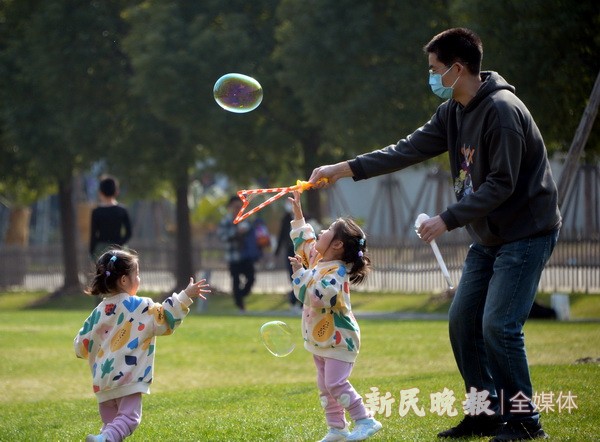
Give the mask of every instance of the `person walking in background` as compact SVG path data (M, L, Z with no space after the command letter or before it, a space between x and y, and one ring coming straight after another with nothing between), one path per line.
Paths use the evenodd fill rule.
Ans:
M91 256L94 261L109 247L114 246L123 246L127 244L132 235L131 223L127 209L118 203L116 199L119 193L119 183L114 177L108 176L103 176L100 181L98 194L99 198L99 206L92 211L91 218L91 233L89 250Z
M423 222L417 232L428 244L447 231L465 226L472 239L459 284L449 311L449 332L453 352L468 395L479 395L489 406L484 413L469 413L457 426L438 433L439 438L456 438L478 436L495 436L492 441L508 441L548 437L540 425L540 413L532 401L533 391L524 341L523 326L531 309L542 272L556 244L561 224L556 185L551 172L544 141L528 109L515 94L515 89L495 71L481 72L483 48L480 38L468 28L453 28L436 35L424 48L429 61L429 84L433 93L445 100L428 122L407 137L388 147L361 155L352 160L315 168L309 180L317 187L325 187L346 176L359 180L397 171L447 152L457 201L441 213Z
M283 252L285 261L284 263L291 277L293 272L289 257L294 256L294 246L289 236L290 224L293 218L292 213L293 209L291 203L286 202L285 207L285 212L281 220L279 234L276 248L274 252L274 256L277 257ZM294 311L301 311L302 307L296 297L292 288L291 288L287 295L289 306Z
M209 287L204 278L196 283L191 277L189 284L183 291L168 298L162 303L155 303L152 299L136 295L140 285L138 256L134 251L108 250L97 260L95 276L85 293L102 299L84 323L74 340L74 349L77 357L87 359L92 373L93 389L99 404L99 411L103 424L100 434L87 436L86 442L119 442L131 434L140 425L142 413L142 394L149 393L153 376L156 336L169 335L181 324L195 298L205 298L202 293L210 293Z
M225 260L227 261L232 281L232 289L234 302L241 313L245 311L245 299L251 292L255 279L255 262L261 257L261 252L257 242L254 227L249 221L245 220L237 224L233 222L242 205L241 200L235 195L230 197L227 206L227 212L220 222L217 231L218 238L225 243Z
M350 283L359 284L363 281L370 269L370 260L367 253L366 236L360 227L351 219L339 218L317 236L312 226L306 223L302 212L299 193L294 191L293 204L294 218L292 222L290 235L294 244L295 254L290 260L293 270L292 276L294 293L303 305L302 320L302 331L306 350L312 353L317 372L317 383L329 430L322 441L365 440L381 429L382 425L369 414L361 397L348 380L360 349L360 328L352 312L349 287ZM356 425L350 433L345 416L346 409Z

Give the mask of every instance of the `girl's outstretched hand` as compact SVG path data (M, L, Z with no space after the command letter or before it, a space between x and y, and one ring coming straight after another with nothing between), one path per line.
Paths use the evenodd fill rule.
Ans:
M294 219L299 220L303 218L303 212L302 212L300 192L296 191L293 192L293 197L288 197L288 199L292 204L292 206L294 214Z
M289 260L292 268L293 272L295 272L303 267L302 263L302 259L301 256L296 254L296 255L292 257L288 257Z
M189 298L201 298L207 300L203 293L211 293L210 286L206 281L206 279L202 279L194 283L194 278L190 276L190 281L188 285L184 291Z

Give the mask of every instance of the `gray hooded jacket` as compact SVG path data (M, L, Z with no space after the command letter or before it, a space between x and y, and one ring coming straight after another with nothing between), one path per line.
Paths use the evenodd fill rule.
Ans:
M475 242L488 246L494 246L529 237L543 235L561 227L561 218L557 203L557 188L551 172L543 139L529 111L514 93L515 89L495 72L481 72L483 83L477 94L465 107L452 99L442 103L428 122L406 138L393 145L357 157L349 162L355 180L365 179L399 170L439 155L448 151L457 202L451 205L440 215L449 230L465 226Z

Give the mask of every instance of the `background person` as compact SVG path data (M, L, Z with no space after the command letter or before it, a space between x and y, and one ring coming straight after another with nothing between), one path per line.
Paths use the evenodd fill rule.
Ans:
M127 244L132 235L131 223L127 209L116 201L119 191L119 184L115 177L105 176L100 180L98 194L99 200L99 205L92 211L91 218L91 233L89 250L94 262L108 248L112 246L123 246Z
M433 93L445 100L427 123L394 145L359 156L352 160L315 168L309 180L322 188L345 176L360 180L396 171L448 152L457 201L440 214L423 222L417 232L425 242L430 242L449 230L465 226L473 241L465 260L462 276L449 311L450 342L468 393L472 387L481 392L487 392L492 414L467 415L459 425L437 435L452 438L493 435L495 441L518 440L547 437L539 421L539 414L531 400L533 393L524 341L523 326L532 306L542 271L556 243L561 222L557 201L557 190L551 171L542 137L526 106L515 96L515 90L497 72L480 72L483 49L480 38L468 29L454 28L436 35L424 48L429 61L429 83ZM517 413L512 410L510 401L523 400L527 407ZM329 183L316 184L321 178L329 178Z
M283 251L284 255L284 264L289 273L290 278L293 272L289 257L294 257L294 246L289 236L290 224L293 219L292 212L292 206L288 201L285 206L285 213L281 219L278 239L276 248L273 256L278 257ZM290 290L287 295L288 301L290 308L294 311L298 310L301 311L302 307L301 305L295 296L292 288L290 286Z
M261 257L261 252L257 242L255 232L252 223L246 219L237 224L232 223L243 204L240 198L235 195L230 197L227 206L227 212L220 222L217 230L217 234L220 240L224 242L226 246L225 253L225 259L228 264L230 273L232 280L232 291L235 304L241 312L245 312L245 303L244 298L250 294L255 280L255 262Z

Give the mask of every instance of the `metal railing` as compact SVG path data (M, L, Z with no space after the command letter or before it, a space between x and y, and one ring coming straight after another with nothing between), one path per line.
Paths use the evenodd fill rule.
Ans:
M419 239L401 240L396 238L370 237L369 248L374 269L363 285L356 289L367 291L403 292L438 292L446 289L446 283L430 248ZM600 293L600 238L579 238L575 235L562 235L541 278L539 290L549 292ZM63 271L60 245L44 245L25 248L0 246L0 289L53 291L63 284ZM130 246L140 253L140 270L143 288L152 291L170 290L174 285L173 270L175 251L174 242L132 242ZM209 275L211 284L220 291L229 291L230 283L226 265L223 259L223 246L214 237L209 236L194 245L194 259L198 275ZM289 278L284 266L284 256L273 257L267 252L257 266L256 292L273 293L289 291ZM448 235L448 240L438 240L438 244L453 281L458 282L469 242L463 235ZM81 283L86 284L94 269L86 249L82 247L78 253L78 259Z

